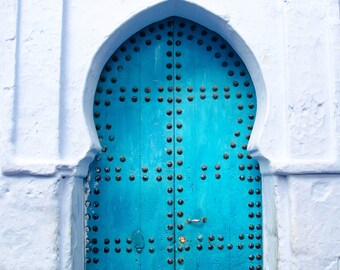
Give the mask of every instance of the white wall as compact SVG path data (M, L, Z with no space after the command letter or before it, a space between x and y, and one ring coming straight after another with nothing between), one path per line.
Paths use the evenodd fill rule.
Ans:
M1 155L0 206L0 269L72 269L82 269L82 178L98 144L91 117L93 94L100 70L109 56L127 37L148 24L172 15L185 17L208 27L222 35L236 50L249 68L257 90L258 102L257 120L250 144L253 155L258 157L264 177L263 183L265 252L264 257L266 269L339 269L340 245L340 134L340 3L336 0L260 0L256 1L236 0L200 0L194 1L171 0L167 1L79 0L29 0L1 0L0 5L0 90L0 151Z

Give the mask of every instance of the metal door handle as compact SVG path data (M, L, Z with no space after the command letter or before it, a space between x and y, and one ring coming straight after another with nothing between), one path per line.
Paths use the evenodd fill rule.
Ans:
M188 224L193 223L198 223L203 222L201 223L206 223L207 219L206 217L202 217L201 219L187 219L187 221L186 221Z

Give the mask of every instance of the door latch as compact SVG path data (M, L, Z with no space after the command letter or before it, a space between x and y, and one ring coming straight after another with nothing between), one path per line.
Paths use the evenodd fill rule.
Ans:
M188 219L186 220L187 224L194 223L198 223L203 222L201 223L206 223L207 219L206 217L202 217L201 219Z

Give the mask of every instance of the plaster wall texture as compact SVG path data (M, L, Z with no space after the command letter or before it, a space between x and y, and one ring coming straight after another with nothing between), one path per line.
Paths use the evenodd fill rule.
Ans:
M339 0L263 0L253 1L239 0L221 1L143 0L137 1L115 0L86 1L76 0L30 0L1 0L0 5L0 90L0 152L1 156L0 195L1 228L0 233L0 269L83 269L83 226L82 177L86 175L88 165L98 148L92 117L93 94L101 70L108 57L124 40L144 26L172 15L188 18L216 31L230 43L245 62L252 76L257 91L258 103L257 117L249 148L260 163L263 176L264 244L265 269L317 269L340 270L340 205L338 201L340 190L340 6Z

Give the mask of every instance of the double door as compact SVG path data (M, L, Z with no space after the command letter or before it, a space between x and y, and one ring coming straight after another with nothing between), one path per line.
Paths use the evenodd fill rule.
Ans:
M94 120L102 149L90 167L89 175L85 181L86 211L86 269L239 269L262 269L261 178L258 163L247 153L247 145L255 119L256 107L255 90L245 65L228 43L216 33L188 20L176 17L171 17L146 27L132 36L117 49L107 62L100 76L94 99Z

